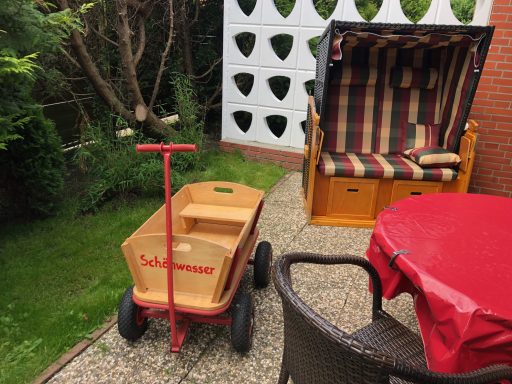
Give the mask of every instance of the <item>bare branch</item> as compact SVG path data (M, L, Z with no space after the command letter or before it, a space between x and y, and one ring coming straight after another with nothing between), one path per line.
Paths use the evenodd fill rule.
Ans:
M143 55L145 48L146 43L145 22L145 18L141 16L138 19L138 47L133 59L135 67L137 67Z
M190 23L187 17L187 8L186 4L187 0L180 0L177 4L177 16L176 21L178 25L177 31L178 33L178 37L181 41L183 62L185 74L189 76L194 76L193 55L193 50L191 38L191 27L192 23Z
M220 95L222 88L222 84L219 84L214 92L210 97L205 104L205 108L206 110L210 110L218 107L216 106L219 104L221 105L222 103L213 104L213 103L218 96Z
M151 11L154 1L150 0L143 1L137 0L127 0L126 3L128 7L135 9L136 13L140 15L144 18L147 18L151 12Z
M211 104L213 105L208 106L207 110L209 110L209 111L214 109L218 109L218 108L222 107L222 102L218 102L220 103Z
M124 118L129 121L134 122L134 117L118 98L110 86L101 75L97 67L92 60L85 44L79 31L75 29L71 32L70 41L72 48L78 60L74 60L65 50L62 50L65 56L72 59L84 73L99 96L103 99L105 103ZM67 0L58 0L59 7L62 10L70 9L69 4Z
M131 98L133 102L133 108L138 104L145 104L139 87L135 68L131 42L131 31L129 27L128 19L127 0L117 0L116 4L118 15L118 21L117 30L119 38L119 51L128 89L131 94Z
M114 89L115 85L110 83L101 75L97 66L90 55L81 33L76 29L71 32L70 39L70 43L77 59L75 60L63 50L64 54L74 60L73 62L79 66L94 88L96 92L113 111L118 114L131 123L136 123L135 115L125 105L120 99L125 93ZM140 5L141 9L151 9L148 2L143 3L138 0L117 0L116 5L118 12L118 20L117 31L119 40L118 47L120 53L123 70L123 76L129 91L129 99L133 106L141 105L146 108L144 101L141 94L133 60L133 55L131 49L131 37L128 20L127 2ZM174 130L161 121L152 111L148 111L146 123L153 133L164 134L174 133ZM57 0L60 10L65 10L70 9L68 0Z
M107 42L117 47L119 46L118 43L112 40L97 30L91 25L89 25L89 28L98 36Z
M217 65L222 61L222 57L221 57L214 61L207 71L200 75L196 76L192 76L193 79L197 80L202 78L206 76L211 72L212 72Z
M164 52L162 54L160 64L152 94L148 108L152 110L155 101L158 94L161 80L163 73L165 69L165 64L168 58L172 44L173 40L174 28L174 21L173 0L169 0L169 34Z
M148 110L147 114L143 120L154 129L167 133L174 131L169 127L156 116L147 106L144 100L140 89L133 57L131 39L131 33L129 25L127 0L117 0L116 5L118 16L118 23L117 28L119 39L119 49L122 65L127 87L129 91L132 108L144 108Z
M192 25L196 23L197 22L199 18L200 6L200 0L195 0L195 13L194 18L191 23Z
M65 49L61 48L60 49L61 53L63 53L63 54L73 65L79 69L82 69L80 65Z

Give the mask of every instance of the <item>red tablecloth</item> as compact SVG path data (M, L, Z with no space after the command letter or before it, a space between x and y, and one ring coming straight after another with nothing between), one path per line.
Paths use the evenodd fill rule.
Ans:
M411 197L400 201L385 209L378 217L367 254L370 261L377 268L382 280L384 298L391 299L404 291L415 295L415 305L429 368L434 371L458 373L498 363L512 364L512 199L481 195L451 194L433 194ZM395 257L394 270L387 265L395 251L407 251Z

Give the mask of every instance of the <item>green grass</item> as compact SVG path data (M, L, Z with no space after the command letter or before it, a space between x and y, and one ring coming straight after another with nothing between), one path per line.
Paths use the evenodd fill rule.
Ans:
M64 202L65 207L56 217L29 223L12 223L3 227L0 236L0 348L0 384L29 382L67 350L101 325L107 317L115 312L120 298L125 289L132 284L129 272L120 249L120 244L152 214L163 202L163 193L161 198L117 199L108 203L95 215L77 216L75 212L76 201L71 197ZM276 166L245 161L241 154L229 154L210 152L205 154L205 168L186 175L187 182L212 180L225 180L238 182L268 191L286 171Z
M220 180L236 182L247 185L266 191L267 191L286 173L283 169L272 164L263 164L255 162L246 161L241 153L231 153L233 154L215 152L206 152L204 159L205 165L203 169L189 173L186 178L186 182L190 182L210 180Z

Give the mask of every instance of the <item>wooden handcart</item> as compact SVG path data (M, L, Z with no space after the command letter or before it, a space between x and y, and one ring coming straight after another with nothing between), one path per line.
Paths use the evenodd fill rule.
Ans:
M219 181L190 184L185 186L171 198L170 157L174 151L195 151L195 145L171 145L138 145L137 150L143 152L161 152L164 158L166 197L166 203L121 245L135 285L127 290L120 304L118 326L121 336L129 340L135 340L142 336L147 329L149 317L168 318L170 322L173 352L179 352L191 322L211 323L231 326L231 341L237 351L246 353L251 344L253 317L252 301L250 295L241 291L235 305L231 305L241 279L248 263L254 263L254 283L257 288L268 286L273 250L268 242L261 242L256 249L254 260L249 260L258 235L257 223L263 204L263 192L240 184ZM232 306L231 316L224 313Z

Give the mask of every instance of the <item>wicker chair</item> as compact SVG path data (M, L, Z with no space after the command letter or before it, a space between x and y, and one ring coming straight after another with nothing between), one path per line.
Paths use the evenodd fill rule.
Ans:
M276 288L282 299L284 322L284 349L279 383L286 384L290 376L295 384L336 383L354 384L359 383L458 383L463 384L495 383L502 379L512 379L512 367L497 365L461 374L445 374L429 371L426 366L421 338L382 310L381 285L378 273L366 259L350 255L328 256L305 253L290 253L282 256L275 266L273 277ZM302 301L293 290L291 285L290 266L294 263L335 264L351 264L364 268L370 276L374 289L373 295L372 322L362 329L352 334L348 334L328 322Z

